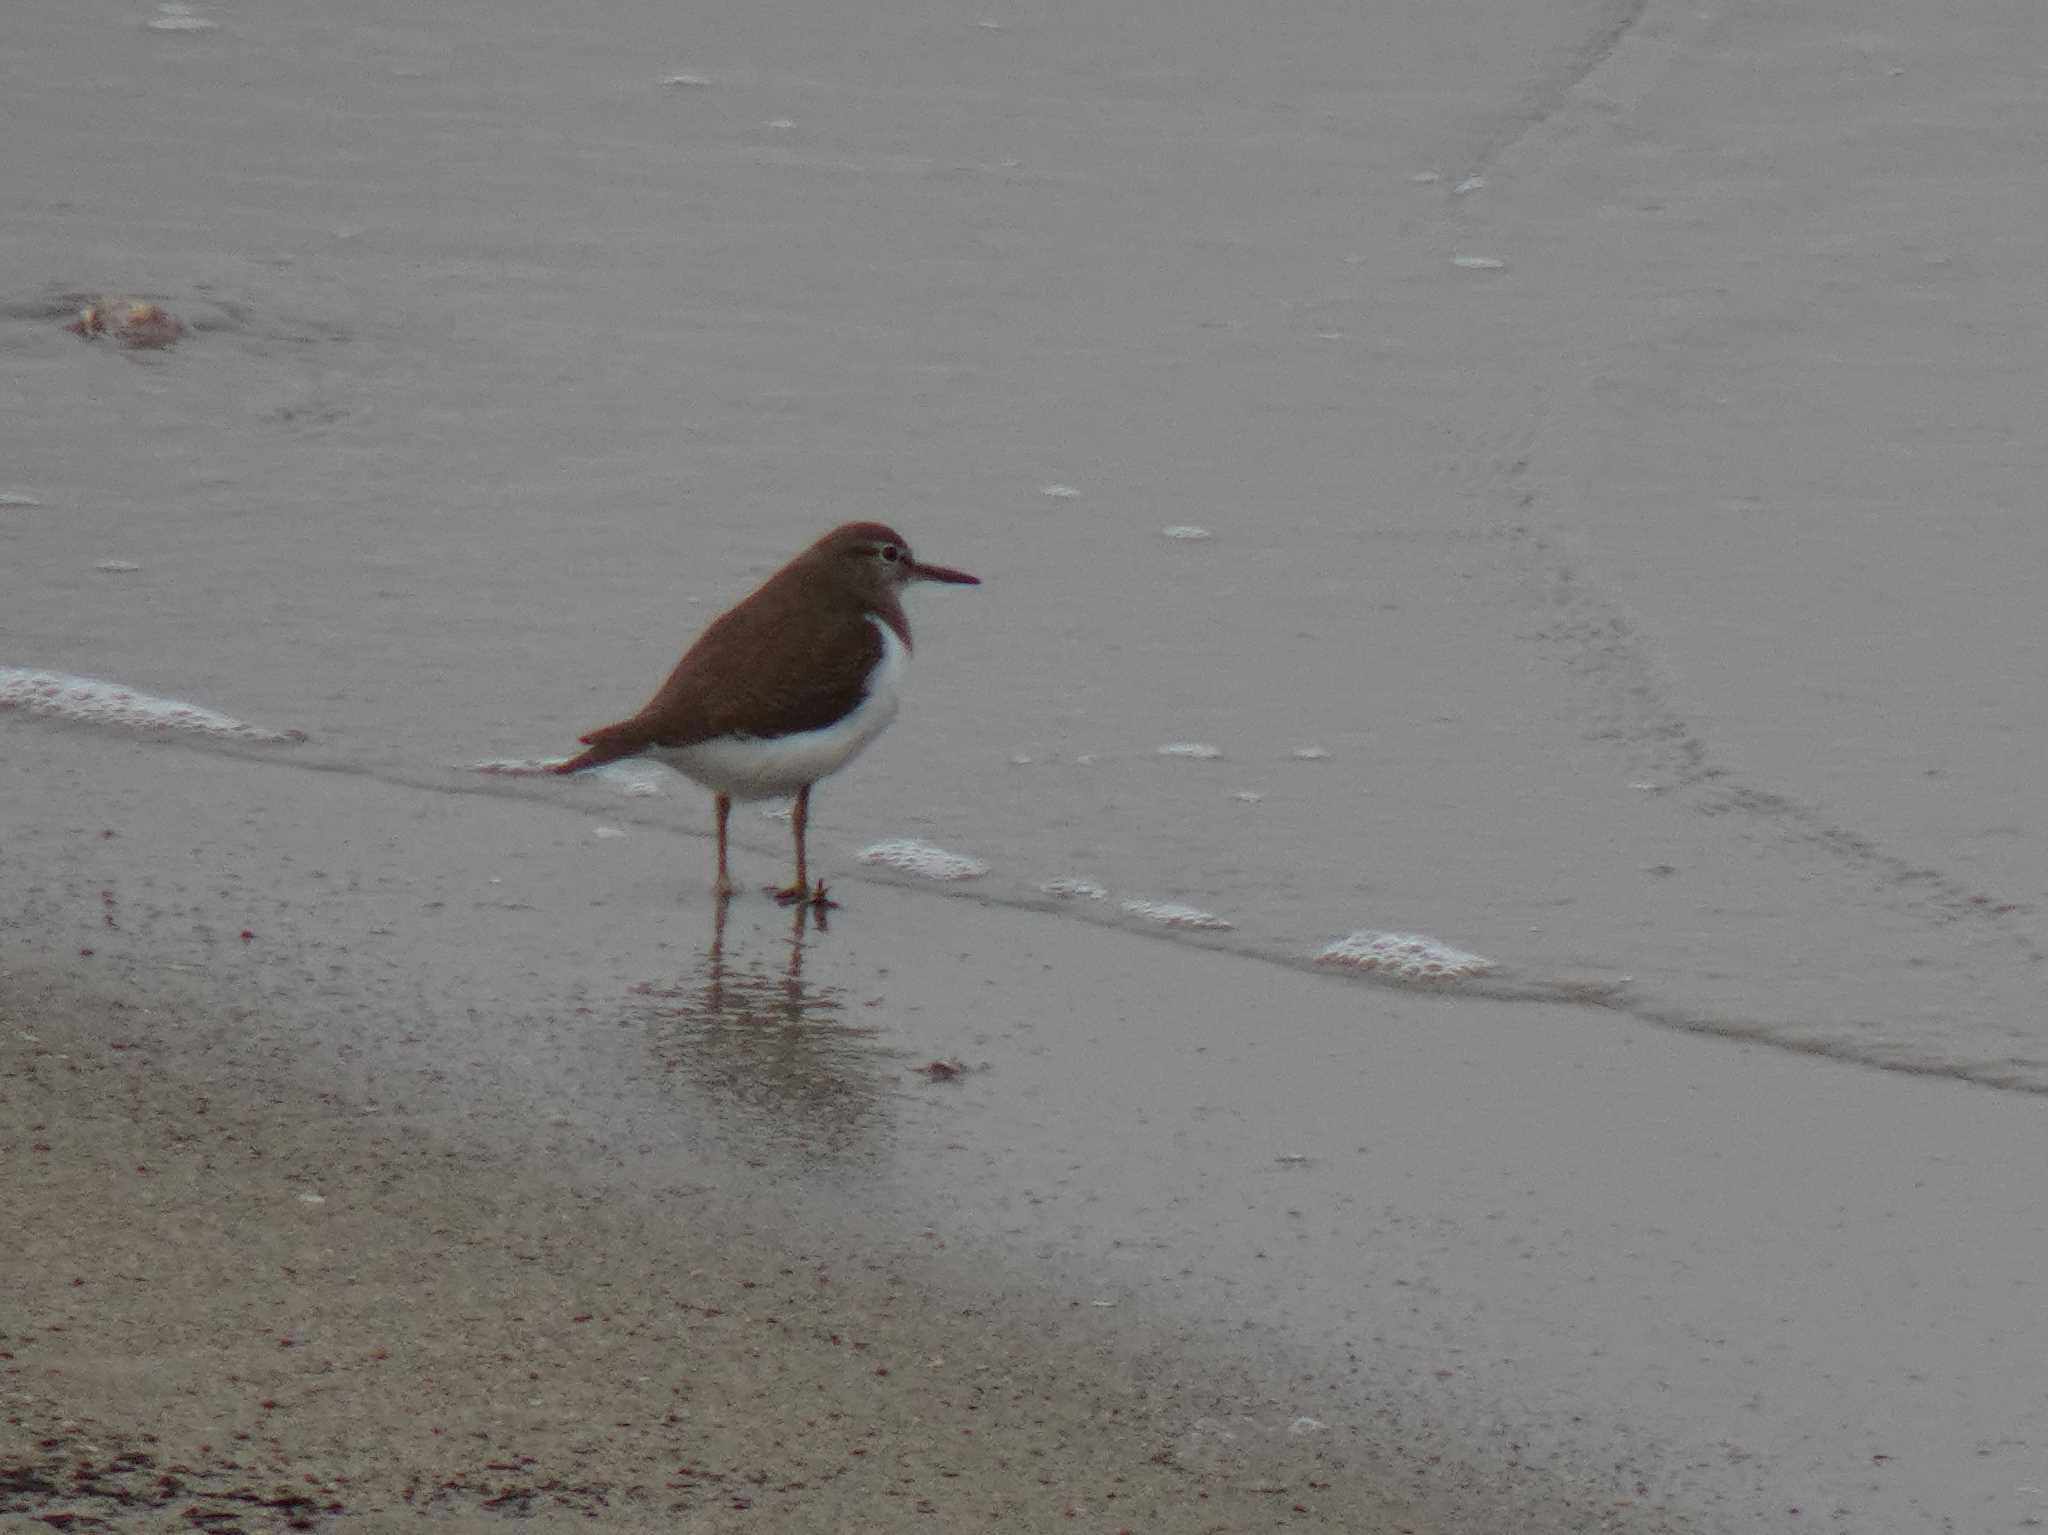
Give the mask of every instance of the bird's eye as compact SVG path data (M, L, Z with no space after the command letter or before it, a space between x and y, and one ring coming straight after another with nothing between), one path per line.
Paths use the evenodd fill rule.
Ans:
M880 555L884 561L893 563L899 560L901 553L897 545L892 544L881 546Z

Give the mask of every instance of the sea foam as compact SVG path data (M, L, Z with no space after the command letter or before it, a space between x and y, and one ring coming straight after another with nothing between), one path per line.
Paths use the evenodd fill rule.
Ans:
M251 742L284 743L305 741L304 731L263 728L189 702L147 694L113 681L14 667L0 667L0 710L17 709L34 716L144 732L178 731Z
M1427 935L1361 930L1329 944L1315 956L1317 963L1336 965L1408 981L1444 981L1482 976L1495 968L1494 962L1478 955L1459 950Z

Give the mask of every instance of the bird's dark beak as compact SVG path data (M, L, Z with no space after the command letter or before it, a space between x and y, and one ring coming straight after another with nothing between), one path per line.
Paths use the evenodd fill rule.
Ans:
M980 585L979 578L956 569L928 564L912 560L907 566L907 575L910 580L921 580L955 584Z

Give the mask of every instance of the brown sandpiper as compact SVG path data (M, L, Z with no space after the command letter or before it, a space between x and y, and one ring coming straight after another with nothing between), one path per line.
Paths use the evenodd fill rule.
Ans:
M845 766L893 720L912 645L900 592L915 580L974 585L979 578L958 570L920 563L902 536L880 523L857 521L830 531L711 624L683 656L662 686L636 715L580 737L587 750L552 769L567 775L629 757L649 757L714 791L717 845L716 898L728 898L733 890L727 867L727 831L731 802L793 795L794 880L773 893L781 903L829 907L823 881L808 880L805 839L810 793L817 781Z

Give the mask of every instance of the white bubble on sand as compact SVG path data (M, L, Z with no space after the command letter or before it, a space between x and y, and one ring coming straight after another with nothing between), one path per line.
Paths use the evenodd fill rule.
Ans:
M470 771L495 776L537 776L549 774L567 758L539 759L487 759L468 764Z
M1294 759L1307 761L1328 759L1331 754L1328 750L1319 746L1309 745L1296 748L1290 753Z
M664 76L660 83L665 86L679 88L699 88L708 87L714 83L710 77L692 73L677 73Z
M1121 901L1122 910L1131 915L1173 927L1208 930L1230 930L1235 924L1213 914L1185 904L1135 899Z
M112 681L12 667L0 667L0 710L19 709L33 716L150 732L173 730L252 742L277 743L305 741L303 731L279 731L256 726L198 705L142 693Z
M197 13L192 5L179 3L165 3L158 6L156 15L144 24L152 30L190 32L215 30L218 23Z
M1472 255L1456 255L1451 258L1453 265L1465 270L1503 270L1507 263L1496 258Z
M1065 899L1077 899L1102 900L1108 895L1107 889L1094 881L1078 876L1062 876L1042 883L1038 888L1046 894Z
M1492 960L1454 948L1428 935L1359 930L1326 946L1315 957L1317 963L1337 965L1403 980L1436 981L1469 978L1486 974L1496 968Z
M1162 745L1156 748L1157 755L1202 760L1213 760L1222 757L1222 751L1213 745L1189 742L1176 742Z
M1208 529L1190 525L1177 525L1162 528L1161 533L1164 537L1177 540L1194 541L1211 539L1213 535Z
M594 768L581 775L602 782L619 793L646 797L663 792L663 778L666 771L656 763L621 761ZM489 759L468 764L469 770L492 776L519 777L555 776L555 771L567 758L556 757L543 759Z
M1081 493L1077 488L1064 484L1051 484L1041 487L1040 494L1053 499L1074 499L1079 497Z
M1248 804L1256 804L1261 802L1265 796L1261 791L1243 789L1232 791L1231 798L1238 802Z
M621 839L628 835L624 829L618 827L606 825L600 825L592 828L592 836L600 840Z
M911 839L897 839L874 844L857 854L860 862L889 867L930 879L952 881L978 878L988 873L989 867L985 862L967 855L955 853Z
M634 796L653 796L663 792L669 770L651 762L622 761L595 768L590 774L618 792Z

